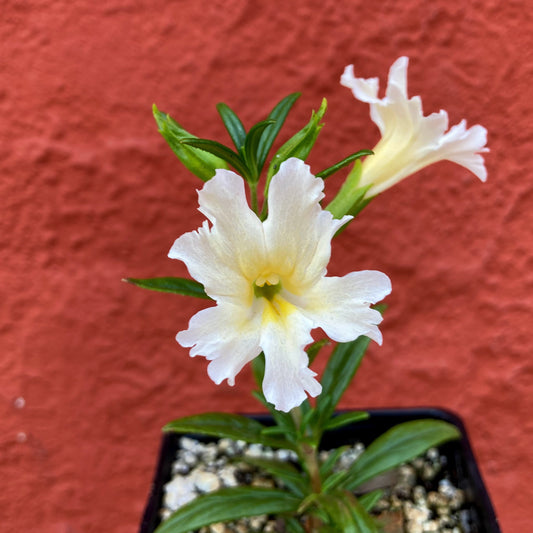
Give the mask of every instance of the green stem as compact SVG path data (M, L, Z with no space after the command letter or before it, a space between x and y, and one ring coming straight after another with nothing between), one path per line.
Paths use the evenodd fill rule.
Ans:
M258 208L257 187L257 183L253 182L251 183L249 182L251 197L251 207L254 212L255 213L259 216Z
M304 442L305 443L299 443L299 455L303 464L303 465L309 476L312 492L316 494L320 494L322 490L322 487L317 449L316 447ZM321 525L321 522L319 518L311 514L306 525L306 530L310 533L318 532ZM302 412L300 407L297 407L289 411L297 428L299 434L301 434L300 430L302 419Z

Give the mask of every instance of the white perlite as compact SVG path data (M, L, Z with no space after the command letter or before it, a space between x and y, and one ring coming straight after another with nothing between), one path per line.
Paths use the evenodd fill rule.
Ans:
M267 473L246 462L247 458L276 459L296 463L297 457L294 451L281 449L275 450L261 445L223 439L216 442L204 443L188 437L182 437L172 469L173 477L164 487L163 508L161 512L162 521L168 519L172 513L201 494L210 493L221 488L248 485L254 486L283 488ZM424 456L398 468L391 478L395 482L385 490L384 497L375 505L374 512L383 518L388 512L402 512L405 533L469 533L461 516L466 512L460 509L464 502L464 494L445 477L437 481L436 477L442 469L443 461L437 449L431 449ZM247 518L227 524L217 523L200 529L197 533L273 533L285 531L276 520L263 515ZM364 451L364 445L357 443L342 452L334 465L334 471L349 468ZM321 462L326 461L331 452L321 451L319 457ZM433 479L434 490L426 491L425 485Z

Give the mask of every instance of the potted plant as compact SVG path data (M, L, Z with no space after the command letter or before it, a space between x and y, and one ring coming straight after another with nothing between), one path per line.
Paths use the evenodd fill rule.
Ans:
M298 94L292 94L281 100L267 118L246 131L236 113L223 103L216 107L236 148L193 136L154 106L154 115L161 133L183 164L205 182L199 194L199 209L207 218L203 226L176 239L168 256L185 262L192 279L178 278L126 279L139 287L208 299L210 305L192 317L187 329L177 334L177 342L190 349L191 356L201 355L209 359L208 375L217 383L227 380L231 386L244 365L251 362L259 389L254 396L270 411L270 423L237 415L210 413L174 420L164 430L245 442L292 454L290 463L271 457L257 464L275 480L274 487L246 486L215 487L194 499L188 499L157 529L162 533L179 533L259 514L283 516L282 530L297 532L341 531L376 532L387 525L370 514L383 494L367 483L436 446L459 439L466 442L459 426L442 416L411 419L388 428L372 442L361 436L367 447L357 460L339 471L340 451L325 457L321 452L324 440L343 427L361 428L364 421L377 419L365 412L335 414L335 407L354 376L370 340L381 344L380 324L384 307L377 305L392 290L389 278L381 272L365 270L338 277L326 276L333 238L379 194L405 177L430 164L446 158L466 167L483 181L487 178L482 154L486 149L486 130L478 125L467 129L464 121L447 131L447 112L423 116L420 97L407 97L407 58L400 58L392 65L385 98L378 98L378 80L355 78L352 66L346 68L340 82L351 89L355 97L370 104L372 120L378 125L383 137L373 150L360 150L314 175L305 161L318 137L327 105L325 99L308 124L284 143L267 164L268 154ZM353 165L339 191L327 206L322 207L324 180L348 165ZM309 366L331 340L335 343L319 383ZM326 336L315 341L310 333L319 327Z

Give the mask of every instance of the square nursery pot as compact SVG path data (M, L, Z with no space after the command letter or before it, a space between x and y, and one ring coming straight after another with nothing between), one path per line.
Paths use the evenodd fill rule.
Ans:
M329 450L348 444L359 442L367 445L393 426L408 421L427 418L446 421L456 426L461 434L461 439L444 444L439 447L440 456L445 460L445 474L452 484L463 491L465 502L461 508L462 517L461 526L464 533L501 533L495 513L475 459L464 425L460 418L448 411L436 408L413 408L409 409L371 409L366 411L371 415L368 419L324 433L321 449ZM139 533L153 533L161 521L160 514L164 493L164 486L171 478L172 464L176 457L182 435L173 433L168 433L163 435L157 467L140 528ZM266 415L252 417L267 425L272 419ZM192 436L203 442L215 442L215 438Z

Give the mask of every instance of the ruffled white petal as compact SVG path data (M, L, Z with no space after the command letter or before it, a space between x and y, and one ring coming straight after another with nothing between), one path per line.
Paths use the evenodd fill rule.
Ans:
M176 240L169 253L169 257L181 260L185 262L191 276L203 284L208 295L217 301L222 298L237 302L245 298L250 299L253 281L265 263L265 250L262 223L248 206L242 178L230 171L217 169L216 175L199 191L199 209L213 223L211 228L206 222L195 232L186 233Z
M191 347L190 353L192 357L200 355L211 361L208 367L208 374L217 385L227 378L229 385L234 385L235 377L246 363L254 359L262 351L259 345L261 314L245 307L222 303L215 307L208 308L199 312L191 318L188 329L177 334L176 339L183 347Z
M306 392L313 397L321 393L322 387L315 378L316 373L308 368L308 356L303 348L313 340L310 333L313 323L296 309L292 307L290 313L276 317L271 310L265 309L260 343L265 355L265 373L263 383L263 390L266 400L275 405L276 409L287 412L301 404L306 398ZM265 300L264 305L269 306L273 305Z
M321 387L310 369L305 348L312 340L311 329L321 326L333 340L348 341L364 334L381 343L381 335L377 327L382 317L368 306L390 293L390 282L385 275L377 272L352 273L342 278L325 278L331 251L331 239L335 232L352 217L336 220L318 204L323 196L323 180L314 177L302 161L292 158L283 163L271 182L268 203L268 218L263 224L248 206L241 178L228 171L218 171L199 193L200 209L211 223L205 221L202 227L177 239L168 256L184 261L191 275L205 286L206 292L217 301L217 305L199 312L190 321L188 329L179 333L176 338L182 346L191 348L190 356L201 355L210 361L207 373L217 385L226 379L231 386L243 366L264 350L265 356L265 373L263 388L266 399L280 410L287 411L301 404L307 395L316 396L321 392Z
M319 202L323 197L323 180L314 177L305 163L299 159L291 158L282 164L278 172L271 181L268 200L268 217L264 224L264 232L270 268L282 278L284 287L293 292L300 293L325 275L331 252L331 240L336 231L353 217L346 216L339 220L334 218L329 212L322 209Z
M424 117L420 97L416 96L409 99L407 92L407 76L408 58L400 57L390 68L385 98L377 97L378 83L375 79L368 80L354 77L353 66L347 67L341 78L341 84L350 88L357 99L370 104L370 116L381 132L382 138L373 150L375 154L366 158L363 164L361 186L372 185L365 196L372 197L426 166L442 160L448 160L456 163L471 171L482 181L486 180L487 173L481 153L489 151L486 147L486 130L482 126L476 125L467 130L465 120L453 127L446 133L448 126L448 116L444 110Z
M362 335L368 336L380 345L382 341L382 335L377 326L382 320L381 314L377 310L370 309L369 305L378 302L391 292L391 283L389 278L383 273L376 271L363 271L351 273L343 277L324 277L306 296L305 315L313 321L315 327L321 327L330 338L339 342L348 342Z

